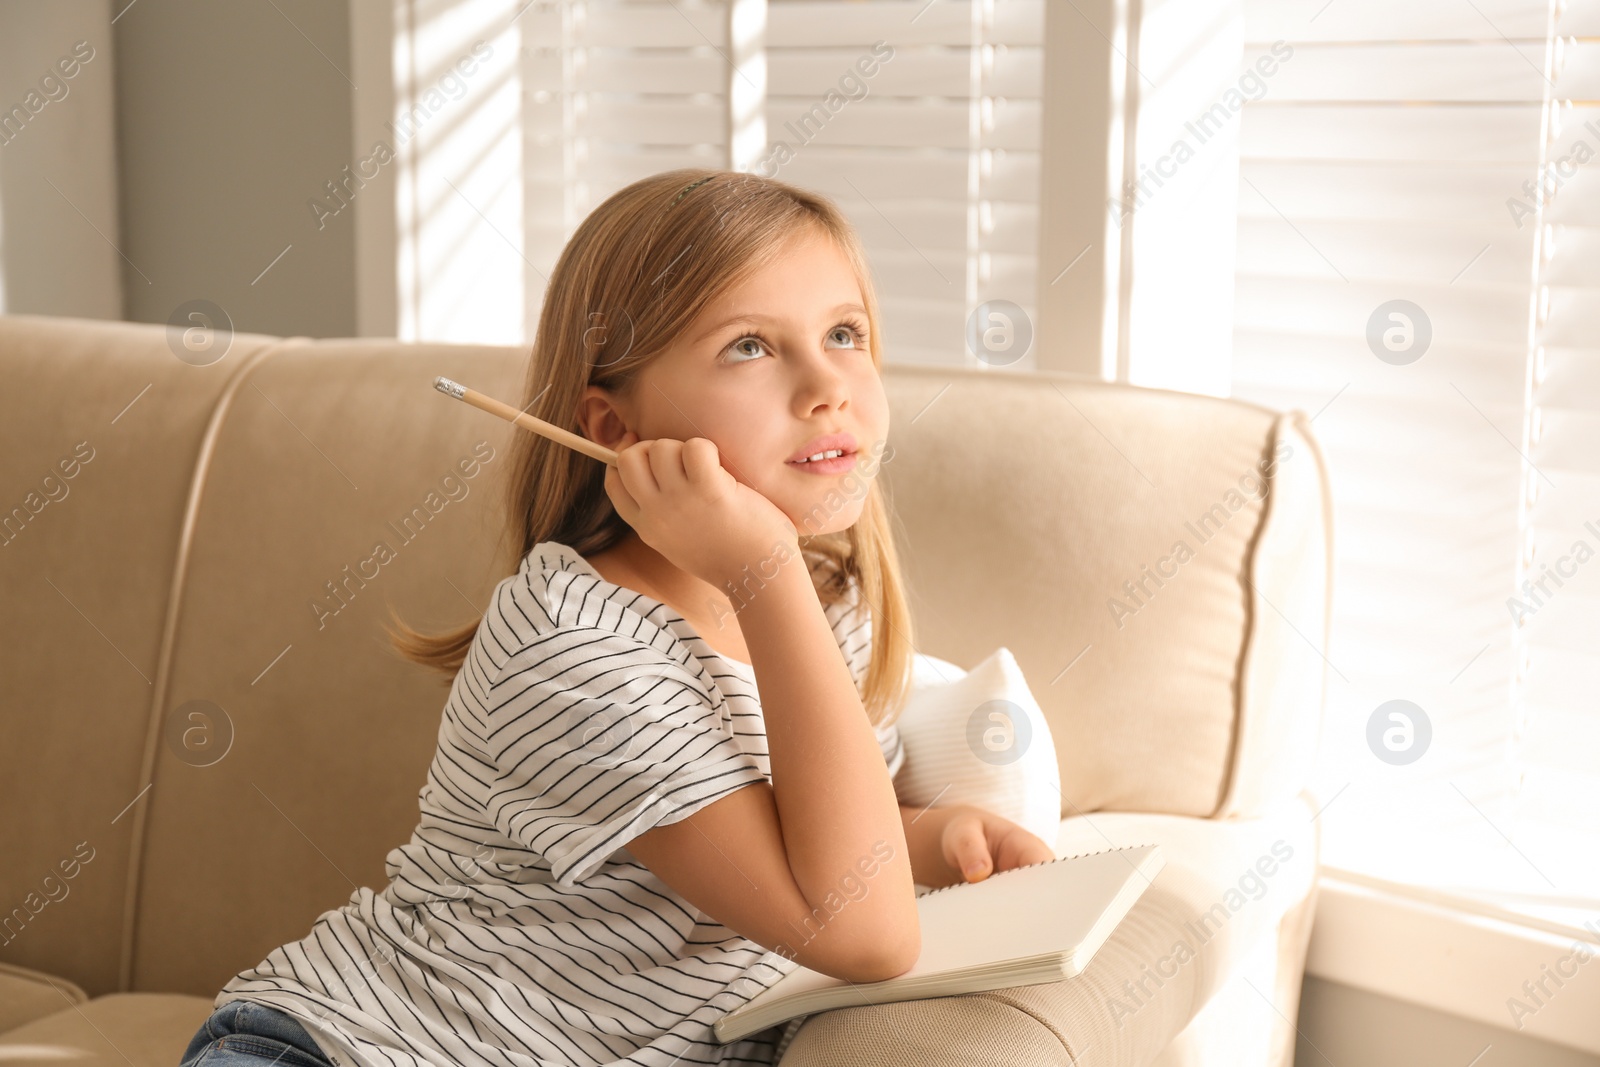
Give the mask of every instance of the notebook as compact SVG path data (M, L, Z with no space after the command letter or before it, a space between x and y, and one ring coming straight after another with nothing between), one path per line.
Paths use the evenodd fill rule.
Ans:
M903 975L876 983L854 984L800 966L714 1024L715 1037L723 1044L800 1016L839 1007L939 997L1055 981L1078 975L1165 865L1158 845L1144 844L1064 857L994 873L979 883L960 883L926 892L917 898L923 951L915 965Z

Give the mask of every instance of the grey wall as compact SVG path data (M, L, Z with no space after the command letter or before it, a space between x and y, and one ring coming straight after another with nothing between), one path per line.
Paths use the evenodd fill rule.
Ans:
M113 104L114 53L108 0L0 0L0 311L115 319L122 314Z
M319 230L307 200L328 195L323 183L340 178L351 157L352 95L348 0L134 0L112 0L122 248L133 265L121 261L125 319L163 323L187 300L206 299L222 307L237 330L329 337L355 335L354 212L342 211Z

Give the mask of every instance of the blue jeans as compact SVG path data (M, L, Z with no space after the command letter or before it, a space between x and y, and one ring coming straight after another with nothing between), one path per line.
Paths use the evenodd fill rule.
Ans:
M280 1067L333 1067L314 1040L297 1021L290 1016L269 1006L237 999L216 1009L196 1033L185 1050L179 1067L260 1067L275 1063Z

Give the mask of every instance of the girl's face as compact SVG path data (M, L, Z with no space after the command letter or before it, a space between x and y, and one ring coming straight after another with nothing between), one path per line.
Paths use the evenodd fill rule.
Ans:
M619 397L591 384L582 396L582 421L591 438L612 448L630 429L641 439L708 437L719 448L724 469L783 509L803 537L846 529L857 521L886 446L890 415L881 379L868 346L868 327L862 295L849 262L826 234L807 230L775 261L710 304L671 348L643 369L630 397ZM842 459L799 464L796 458L838 449L842 442L817 440L844 434Z

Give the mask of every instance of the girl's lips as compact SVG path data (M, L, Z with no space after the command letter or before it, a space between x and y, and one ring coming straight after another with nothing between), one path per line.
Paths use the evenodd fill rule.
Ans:
M854 435L844 432L833 432L810 439L788 457L788 462L796 462L829 451L841 451L847 453L856 452L858 445Z
M840 456L810 461L788 461L787 465L803 473L816 474L832 474L839 473L853 468L856 452L849 451Z

